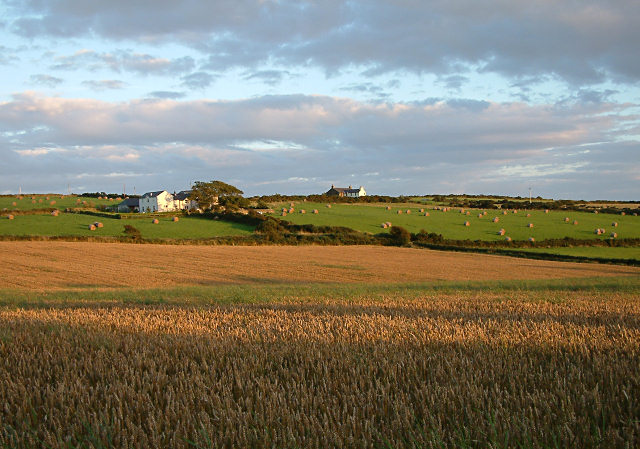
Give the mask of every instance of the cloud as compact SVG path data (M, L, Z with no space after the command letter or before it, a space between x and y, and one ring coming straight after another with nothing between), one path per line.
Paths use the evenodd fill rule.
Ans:
M109 69L116 72L128 72L143 75L179 75L191 71L195 66L195 61L189 56L172 59L157 57L147 54L120 50L109 53L101 53L88 49L81 49L70 55L56 57L54 63L50 68L54 70L77 70L85 68L90 70Z
M155 91L148 93L146 96L161 99L172 99L174 100L183 98L187 95L183 92L173 91Z
M88 3L82 0L26 0L9 4L7 21L10 29L24 37L57 36L61 37L98 36L115 41L134 40L146 43L179 42L199 50L208 57L209 68L220 70L232 67L256 67L266 62L275 62L287 67L315 65L331 73L350 67L366 67L369 75L402 71L420 74L431 73L447 77L469 71L500 74L515 80L543 76L555 77L573 85L582 86L612 80L636 84L640 76L640 60L637 56L637 43L640 39L640 2L587 0L574 2L483 0L442 1L438 0L395 2L360 0L346 2L331 0L320 2L292 0L272 1L240 0L209 3L190 0L178 0L151 7L148 2L113 1ZM452 78L448 81L453 88L464 80Z
M42 74L38 74L36 75L31 75L29 79L32 84L36 84L45 86L53 88L64 82L64 80L50 75Z
M127 84L119 80L88 80L82 82L82 84L96 91L114 90L123 89Z
M195 72L182 77L182 85L192 90L203 89L211 85L216 77L206 72Z
M290 72L283 70L259 70L261 71L249 72L244 75L243 79L249 81L254 80L258 80L266 84L271 85L276 85L282 82L283 78L290 75Z
M326 184L343 179L352 184L365 184L368 191L389 194L443 192L515 192L532 179L547 190L545 195L572 194L581 197L623 197L617 186L625 183L627 198L639 195L640 181L634 178L640 167L636 157L640 144L637 140L618 141L624 127L636 126L639 119L628 112L634 108L607 103L533 106L519 103L473 103L468 100L427 102L423 104L397 103L365 103L343 98L299 95L266 96L234 101L145 99L125 102L110 102L88 99L69 99L23 93L0 105L0 146L4 162L12 167L12 173L0 180L0 191L11 187L20 178L48 178L53 183L52 172L70 177L80 173L144 173L143 181L131 178L113 179L113 185L136 182L139 188L185 188L189 179L209 179L212 172L224 170L225 178L250 193L264 193L265 185L282 193L312 193L326 190ZM584 187L581 178L598 179L591 187ZM104 190L105 180L96 180L93 189ZM57 148L65 151L40 151L44 148ZM294 181L281 184L276 181L290 178Z

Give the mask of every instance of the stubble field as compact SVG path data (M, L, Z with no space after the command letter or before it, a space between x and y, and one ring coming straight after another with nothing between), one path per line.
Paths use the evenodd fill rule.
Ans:
M640 272L638 268L565 263L375 247L188 247L38 242L2 242L0 291L0 445L7 447L306 447L488 447L637 447L640 442ZM160 284L160 268L166 270L167 284Z

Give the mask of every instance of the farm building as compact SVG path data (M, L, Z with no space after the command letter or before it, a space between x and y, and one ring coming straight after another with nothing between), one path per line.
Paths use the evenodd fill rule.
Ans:
M126 198L125 200L115 206L115 210L118 212L128 213L129 212L139 212L139 198Z
M336 187L332 185L330 190L329 190L324 194L328 196L351 197L356 198L366 196L366 192L363 186L361 186L357 189L355 189L350 186L347 188Z
M173 194L174 208L177 210L197 210L199 206L197 202L188 198L192 191L188 190L186 191L181 191Z

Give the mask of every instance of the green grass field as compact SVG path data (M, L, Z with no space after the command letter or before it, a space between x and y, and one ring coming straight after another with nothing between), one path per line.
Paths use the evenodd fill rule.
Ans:
M8 235L23 236L27 235L50 236L123 236L124 225L129 224L140 230L143 238L154 239L197 239L221 236L238 236L252 234L253 226L207 219L199 217L180 217L179 222L172 222L169 216L159 218L160 224L153 224L151 217L132 220L123 220L112 218L97 217L83 214L68 214L62 213L56 217L49 215L17 215L14 220L9 220L4 217L0 220L0 235ZM105 226L92 231L88 230L88 226L95 222L101 222Z
M0 210L17 210L22 211L49 208L54 208L62 210L67 208L86 207L97 207L103 205L114 205L120 202L116 200L101 199L80 197L73 195L48 194L46 195L23 195L21 200L18 196L0 196Z
M628 215L597 214L584 212L551 211L547 214L540 210L519 210L516 215L510 211L504 216L501 211L488 210L486 215L479 218L478 214L483 211L470 209L470 215L460 214L460 209L452 209L446 212L425 208L430 216L425 216L415 204L392 205L390 212L384 204L334 204L328 209L325 204L303 202L296 204L294 213L280 218L296 224L307 224L337 226L344 226L373 234L388 231L380 226L384 222L390 222L394 225L403 227L414 233L424 230L440 234L449 239L463 239L489 241L502 241L508 236L515 240L526 240L533 236L536 241L569 237L577 239L608 239L611 232L616 232L619 238L640 238L640 217ZM273 216L279 216L281 208L290 204L275 204ZM596 228L604 228L606 233L598 237L594 232ZM498 231L503 228L506 232L505 237L498 235ZM494 217L498 217L499 223L491 222ZM618 222L617 228L612 228L612 222ZM318 214L311 213L314 209L318 209ZM565 217L569 217L569 224L564 221ZM526 227L529 223L533 223L533 228ZM306 210L306 214L300 214L301 209ZM463 224L467 221L471 224L467 227ZM574 220L578 221L578 225L573 225Z

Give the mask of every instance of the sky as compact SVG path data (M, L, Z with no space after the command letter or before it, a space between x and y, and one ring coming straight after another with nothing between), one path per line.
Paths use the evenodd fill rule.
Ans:
M187 189L195 181L223 180L240 188L248 195L322 193L332 186L364 186L369 194L486 194L528 196L563 199L640 200L640 0L387 0L215 0L0 0L0 193L125 192L129 194L166 189L171 192Z

